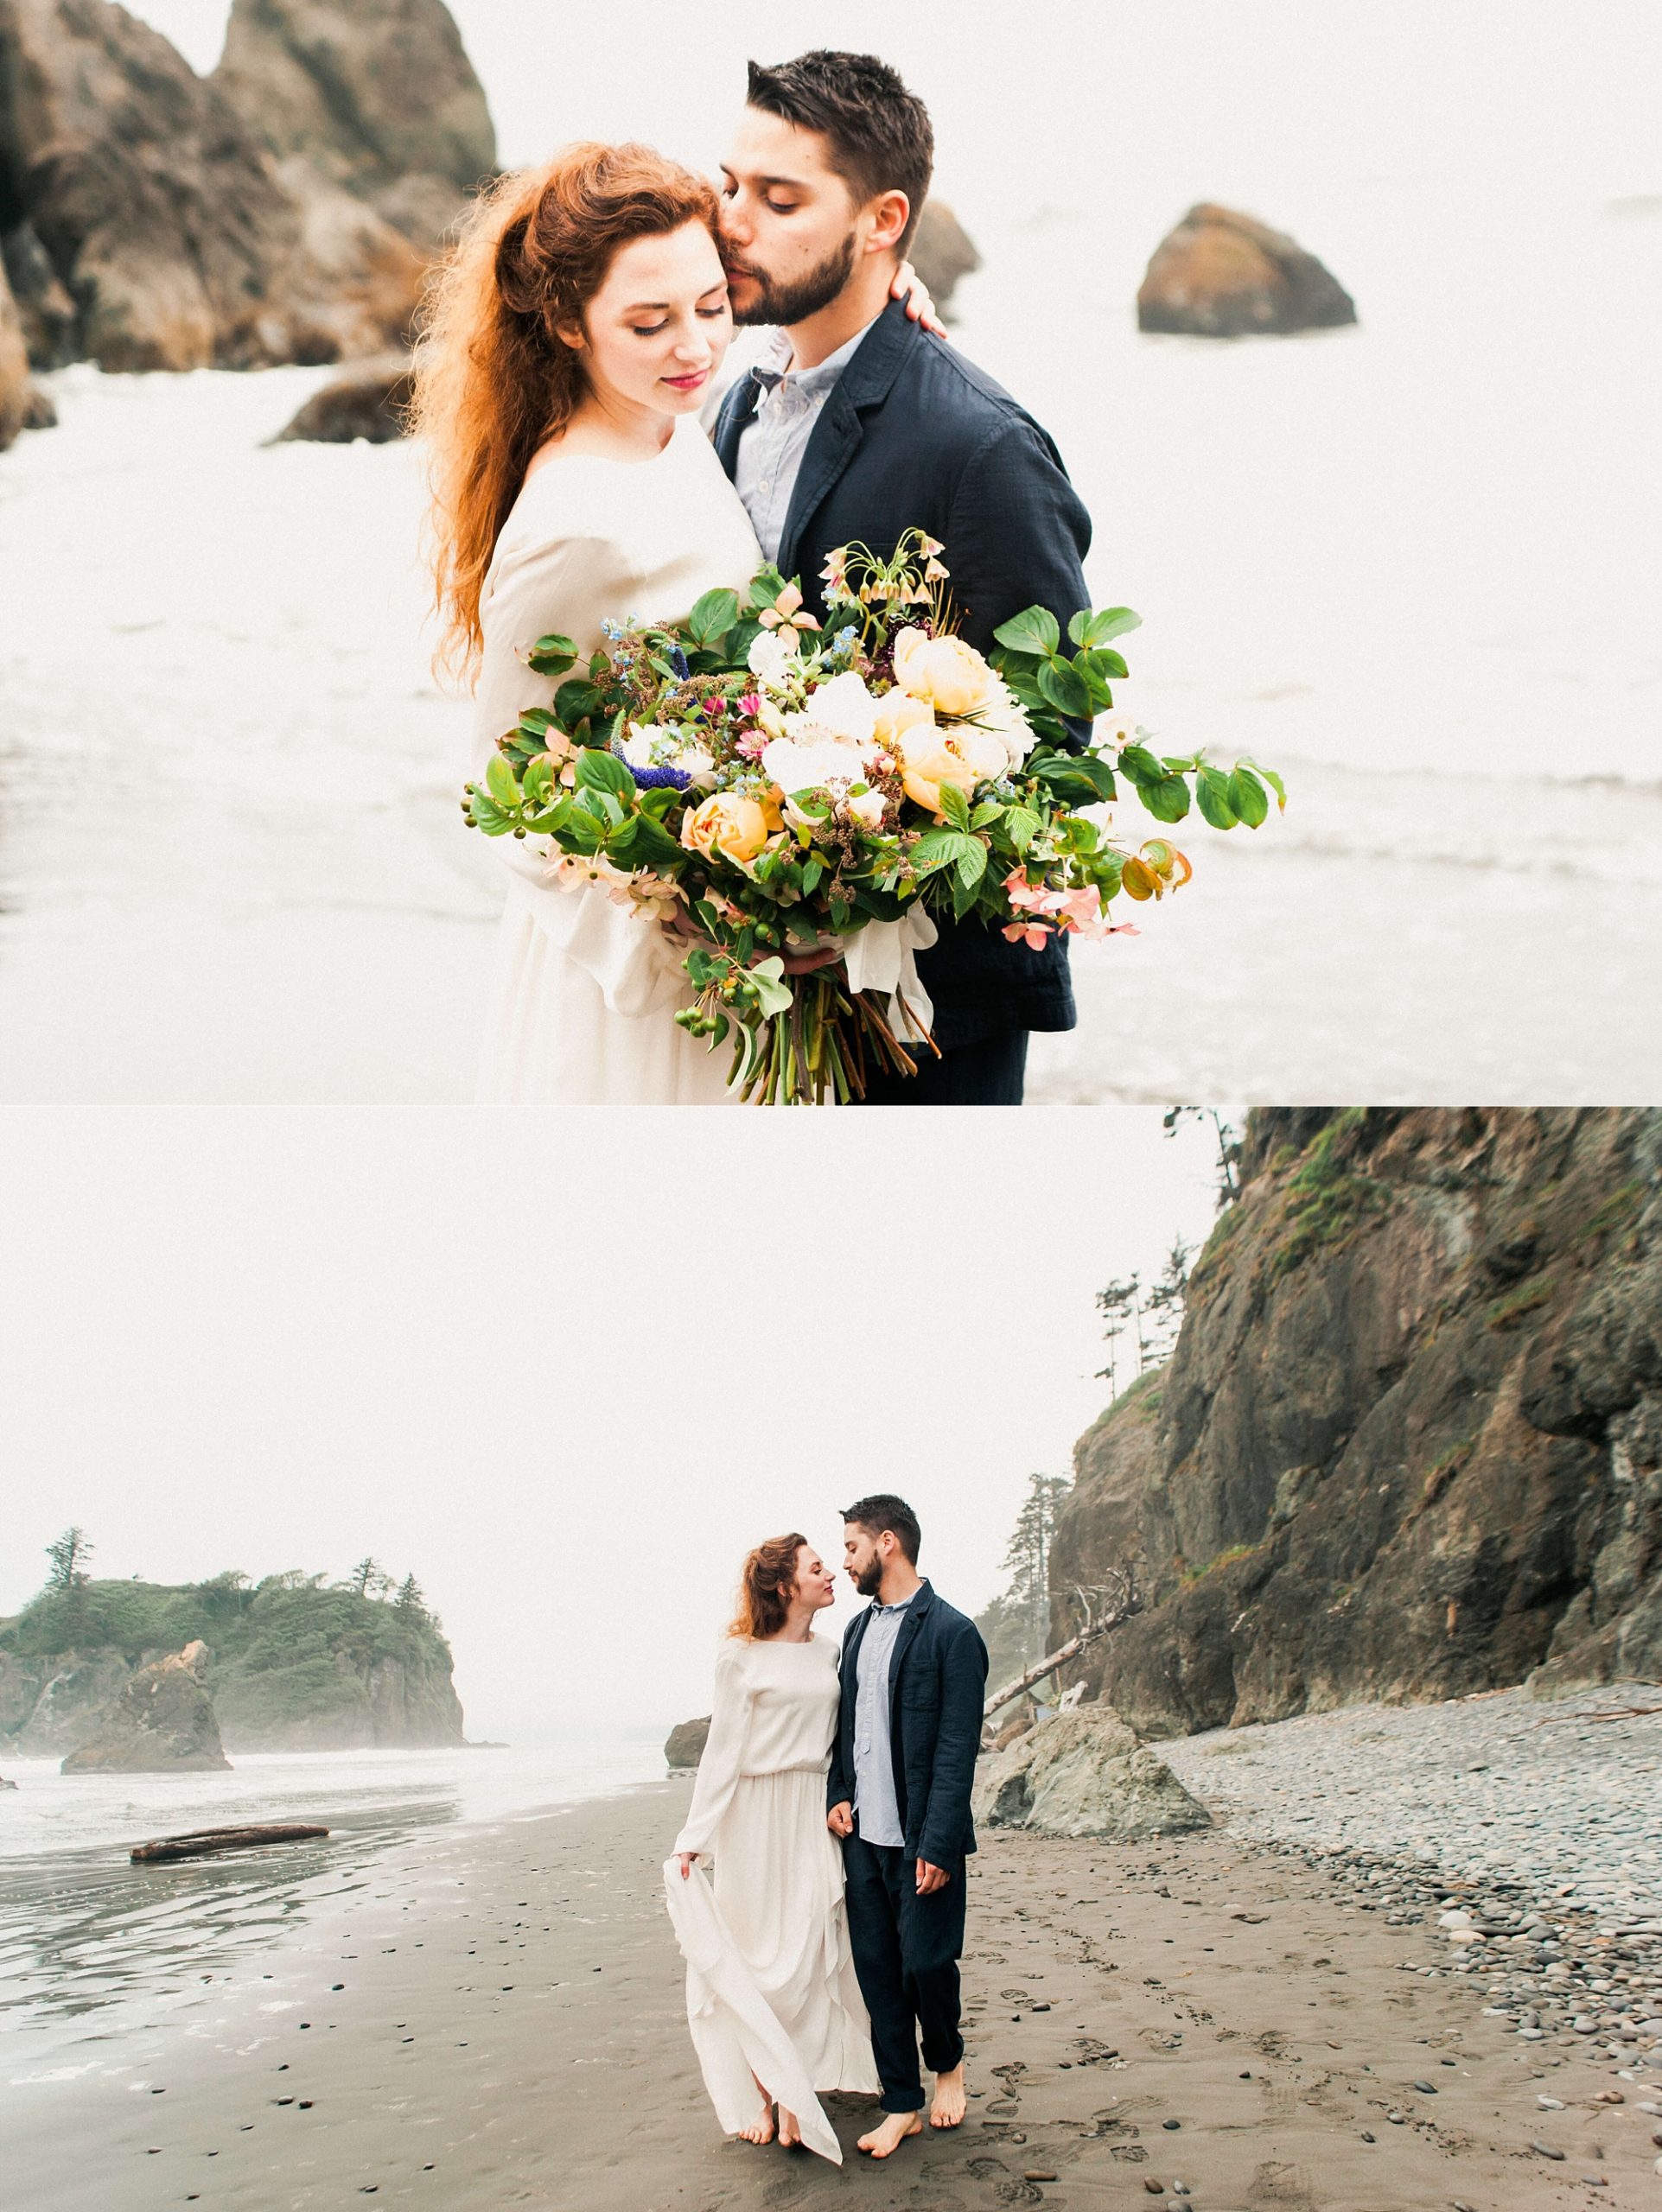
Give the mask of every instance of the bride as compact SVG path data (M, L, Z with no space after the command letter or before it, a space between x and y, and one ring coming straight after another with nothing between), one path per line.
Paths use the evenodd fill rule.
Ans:
M436 601L446 626L440 659L474 682L474 776L526 708L549 706L558 682L533 673L522 656L540 636L564 633L585 659L602 645L606 620L678 621L710 588L744 589L763 561L747 516L698 421L733 334L713 186L643 146L577 143L542 168L507 175L479 201L438 282L417 356L414 427L430 448ZM486 1026L478 1093L481 1103L696 1104L732 1103L725 1049L712 1055L672 1019L691 996L680 969L687 938L645 918L569 861L557 871L520 841L496 844L512 872ZM912 289L915 313L928 299L904 268L895 289ZM786 962L793 969L819 964L812 952Z
M712 1719L687 1819L665 1869L669 1909L686 1962L690 2027L707 2088L723 2128L759 2145L777 2139L806 2146L840 2164L841 2148L815 2093L831 2089L878 2093L867 2015L854 1974L845 1916L842 1855L826 1824L826 1781L840 1699L836 1645L811 1633L813 1617L834 1602L835 1578L799 1533L761 1544L744 1561L740 1610L717 1662Z

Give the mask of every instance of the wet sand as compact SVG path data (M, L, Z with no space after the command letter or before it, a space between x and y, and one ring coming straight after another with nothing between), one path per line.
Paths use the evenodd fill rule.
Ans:
M873 2109L860 2099L831 2100L846 2164L723 2140L707 2107L685 2032L680 1964L661 1901L660 1863L688 1786L673 1781L546 1818L480 1831L442 1870L389 1867L374 1904L354 1904L351 1930L324 1918L271 1986L254 1959L214 2009L175 2012L143 2048L90 2037L67 2055L92 2070L18 2086L26 2037L9 2039L4 2139L13 2198L41 2212L139 2212L188 2202L270 2211L358 2204L365 2196L456 2211L514 2206L678 2212L854 2204L939 2212L1031 2202L1086 2209L1186 2201L1201 2211L1524 2212L1569 2205L1654 2206L1658 2188L1645 2088L1577 2056L1545 2058L1480 2014L1470 1992L1404 1969L1428 1952L1423 1933L1379 1927L1339 1885L1223 1832L1131 1849L995 1835L972 1866L969 1956L971 2119L961 2131L911 2142L885 2167L853 2151Z

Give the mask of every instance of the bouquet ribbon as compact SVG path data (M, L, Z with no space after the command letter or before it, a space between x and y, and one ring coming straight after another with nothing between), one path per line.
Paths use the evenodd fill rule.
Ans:
M932 1029L935 1013L916 969L915 954L935 944L939 935L935 922L920 903L914 903L898 921L874 921L843 939L849 982L853 992L874 991L888 995L887 1018L895 1038L902 1046L920 1041L923 1033Z

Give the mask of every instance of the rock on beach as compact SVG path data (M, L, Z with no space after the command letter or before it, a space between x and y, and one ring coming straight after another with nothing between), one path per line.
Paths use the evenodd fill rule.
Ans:
M131 1772L229 1770L213 1706L204 1680L210 1654L200 1638L175 1653L140 1669L126 1685L99 1732L62 1760L63 1773Z
M1138 326L1142 331L1226 339L1253 334L1282 334L1356 322L1355 302L1323 265L1288 235L1216 202L1194 206L1151 256L1137 298Z
M278 435L277 442L294 441L341 443L392 442L404 435L404 411L410 404L413 386L413 368L408 355L384 356L356 365L312 396Z
M710 1728L710 1715L685 1721L673 1728L664 1746L665 1763L672 1770L690 1770L697 1768L702 1758Z
M1130 1841L1209 1827L1212 1816L1177 1779L1162 1758L1146 1747L1111 1708L1098 1706L1056 1714L988 1760L977 1782L976 1817L990 1827L1020 1827L1045 1835Z

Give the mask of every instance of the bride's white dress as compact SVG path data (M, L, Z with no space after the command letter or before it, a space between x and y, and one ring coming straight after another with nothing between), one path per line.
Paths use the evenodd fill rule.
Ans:
M503 528L483 589L481 613L485 643L474 721L473 773L479 779L497 741L530 706L549 706L560 680L535 675L520 656L541 635L564 633L585 658L602 645L602 620L679 620L709 588L743 589L763 563L746 513L696 417L683 417L660 454L637 464L584 454L557 454L528 477ZM661 930L590 885L559 885L525 842L506 837L493 843L513 872L496 955L477 1090L480 1102L547 1104L685 1104L737 1103L725 1084L730 1055L725 1045L712 1054L674 1023L673 1012L691 1001L678 956Z
M669 1909L687 1965L688 2019L706 2087L723 2129L735 2133L755 2118L760 2103L755 2079L799 2120L806 2145L840 2164L840 2146L815 2092L838 2089L877 2093L868 2018L850 1961L840 1849L826 1827L825 1781L840 1698L835 1648L826 1638L800 1643L729 1641L718 1659L711 1725L686 1822L673 1849L701 1855L685 1882L673 1856L664 1867ZM714 1858L713 1884L704 1861Z

